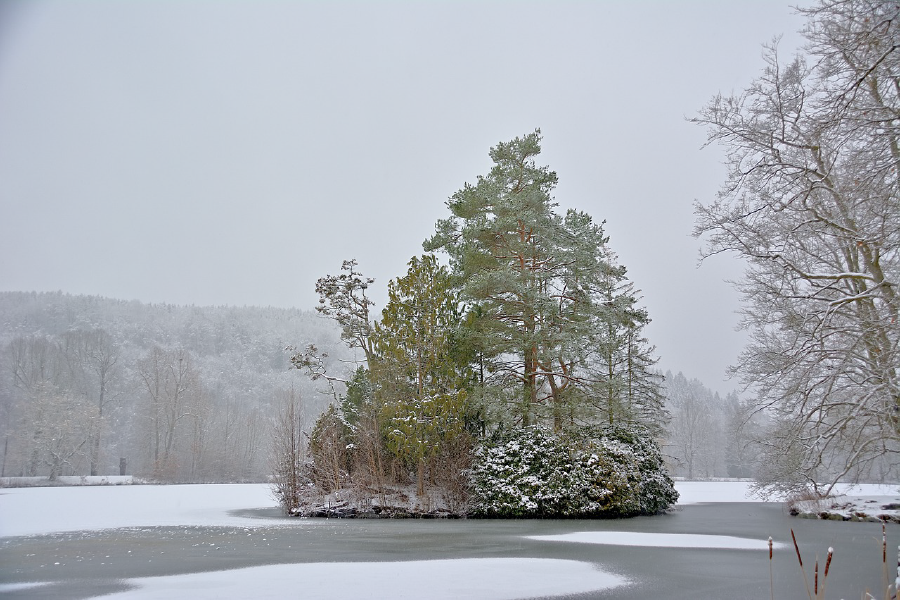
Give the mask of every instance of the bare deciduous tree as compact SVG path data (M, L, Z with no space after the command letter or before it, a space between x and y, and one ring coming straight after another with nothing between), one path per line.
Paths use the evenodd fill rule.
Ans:
M307 480L303 473L304 462L306 457L306 439L304 434L305 424L300 396L292 389L286 391L282 390L276 399L277 405L272 437L273 491L275 497L286 514L291 514L300 507L302 494L306 487Z
M165 350L155 345L139 363L138 368L139 376L150 399L149 416L150 451L152 458L153 477L164 479L173 479L177 473L176 442L179 426L183 419L190 417L197 418L197 403L201 400L202 393L198 373L193 364L191 354L183 349Z
M96 406L72 390L65 354L59 344L43 335L15 338L7 348L7 365L11 372L14 386L18 391L17 413L19 434L15 442L14 451L20 462L20 472L32 476L38 475L44 466L48 468L51 481L67 470L74 471L87 455L91 440L96 436L99 420Z
M92 476L98 475L101 439L103 428L104 409L116 398L111 389L119 374L119 350L109 334L103 329L73 330L62 336L61 344L75 389L79 390L87 400L96 405L98 422L94 429L95 433L90 445L90 472Z
M674 471L690 479L715 477L724 475L724 447L722 413L723 404L718 395L712 392L696 379L688 379L680 373L674 375L667 373L666 380L667 407L671 417L667 430L667 451L676 463Z
M756 394L758 408L772 413L779 424L768 434L765 464L781 464L762 485L815 486L865 471L866 465L900 449L900 338L898 286L900 275L900 195L897 188L900 163L900 3L882 0L821 0L817 6L805 10L808 61L801 56L783 64L774 45L767 47L765 72L743 93L736 96L716 96L694 121L708 128L710 143L720 142L726 149L730 171L715 203L697 206L696 235L706 237L705 256L732 251L747 261L746 275L736 284L744 297L743 324L752 337L735 370Z

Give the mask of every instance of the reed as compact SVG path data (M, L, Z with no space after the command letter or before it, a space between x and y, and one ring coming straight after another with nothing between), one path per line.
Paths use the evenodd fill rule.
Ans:
M819 560L817 555L814 567L813 587L811 588L803 564L802 558L794 531L791 528L791 535L796 555L809 600L823 600L825 596L825 590L834 554L834 547L829 547L826 559L820 577ZM900 546L898 546L897 573L897 578L892 584L888 575L887 554L886 525L882 522L882 567L884 586L884 600L900 600L900 560ZM769 552L770 580L770 598L774 600L774 581L772 564L773 558L773 541L770 536L768 540ZM877 600L867 588L863 593L862 600Z
M768 539L769 556L770 578L770 599L774 600L774 586L773 567L772 563L773 559L773 540L770 535ZM900 574L900 566L898 566L898 574ZM900 558L898 558L898 565L900 565Z
M898 546L897 574L897 578L896 578L894 587L895 593L895 597L900 597L900 546Z
M824 598L825 588L833 556L834 551L833 547L829 547L823 574L821 590L817 588L816 595L817 600L821 600Z
M885 591L884 596L888 600L890 597L890 584L888 575L887 558L886 525L884 521L882 521L882 563L883 587Z
M803 565L802 559L793 529L791 529L791 534L796 554L799 564L801 572L804 582L806 590L809 600L813 600L813 596L810 589L808 579L804 570Z

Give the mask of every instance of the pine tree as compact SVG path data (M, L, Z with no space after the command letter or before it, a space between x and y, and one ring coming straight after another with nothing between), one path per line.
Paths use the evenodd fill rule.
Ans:
M556 173L535 165L534 159L540 151L540 137L539 131L498 145L489 152L495 164L490 173L474 186L467 184L446 203L454 216L438 222L436 235L425 243L426 250L443 249L449 254L454 271L461 277L463 297L481 306L485 317L478 321L483 331L478 343L493 360L492 369L509 379L517 380L522 387L518 410L522 423L528 426L538 400L539 380L538 376L539 322L553 310L553 300L548 292L550 280L559 266L550 255L559 226L559 218L552 212L553 204L550 194L557 181Z
M427 250L445 250L460 284L461 297L472 306L477 317L469 320L470 341L491 377L500 400L513 381L522 387L512 412L525 427L548 415L557 429L578 417L593 418L597 413L584 415L586 409L600 408L610 421L631 418L646 411L623 412L622 407L660 405L657 382L649 371L652 350L640 334L649 317L637 305L636 295L621 266L616 265L601 224L597 224L585 213L569 209L564 218L557 214L551 194L558 180L555 173L534 163L540 151L540 131L497 145L489 154L495 163L489 174L465 186L446 202L452 216L437 223L435 235L424 244Z

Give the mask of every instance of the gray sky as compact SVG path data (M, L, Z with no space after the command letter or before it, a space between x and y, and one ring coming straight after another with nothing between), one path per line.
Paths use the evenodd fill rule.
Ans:
M362 272L377 278L379 309L388 280L399 275L446 212L445 199L490 168L489 147L540 128L543 136L542 162L557 172L559 209L578 208L607 223L610 244L642 293L653 322L646 332L661 358L660 367L698 378L722 393L737 387L723 378L744 340L736 331L738 297L723 280L740 275L740 264L721 256L696 267L700 243L691 237L693 200L711 201L725 175L720 148L700 150L706 131L686 122L716 93L742 90L762 69L761 44L783 33L782 50L797 48L802 19L783 1L420 2L6 1L0 5L0 291L55 291L180 304L314 307L316 278L338 271L343 258L358 258Z

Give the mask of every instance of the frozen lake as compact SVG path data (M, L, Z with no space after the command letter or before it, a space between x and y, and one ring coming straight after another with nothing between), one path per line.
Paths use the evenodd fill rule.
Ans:
M776 598L806 598L804 586L790 540L790 528L796 531L810 576L816 555L823 559L829 546L836 548L826 597L859 598L865 588L875 591L881 586L881 528L879 524L812 521L788 517L780 503L751 502L745 497L746 483L678 483L684 501L671 514L625 520L464 521L288 519L281 517L265 485L207 485L0 489L0 598L86 598L111 593L113 598L398 598L649 598L769 598L769 559L765 541L770 534L778 543L773 565ZM900 538L900 526L888 526L889 563L893 563Z

